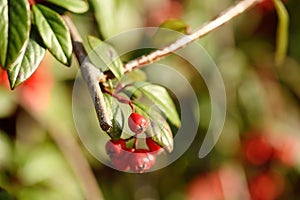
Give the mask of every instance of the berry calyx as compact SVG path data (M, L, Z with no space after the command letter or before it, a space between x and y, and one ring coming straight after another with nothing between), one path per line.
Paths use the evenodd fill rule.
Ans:
M161 147L155 142L150 138L146 138L146 143L149 149L149 152L154 153L158 153L158 154L162 152L163 150L163 148Z
M148 170L152 167L154 166L156 159L157 158L146 149L136 149L135 152L130 155L129 163L130 169L134 172L142 173Z
M131 130L132 131L137 134L143 133L147 128L148 127L148 123L147 119L143 116L139 114L134 112L133 114L132 112L128 119L128 125Z

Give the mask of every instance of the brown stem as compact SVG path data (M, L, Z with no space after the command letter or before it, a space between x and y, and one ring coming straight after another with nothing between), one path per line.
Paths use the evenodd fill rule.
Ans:
M145 55L142 56L125 64L124 69L125 67L125 72L129 72L136 68L138 68L151 63L164 57L171 53L175 52L175 51L184 47L190 43L204 36L220 27L246 11L247 10L262 0L242 0L228 9L221 13L219 16L203 25L190 34L182 37L177 40L169 45ZM107 77L112 77L110 73L106 73Z
M97 68L93 64L89 59L86 50L85 51L81 37L73 23L68 16L63 16L66 23L69 28L72 38L73 46L73 50L76 56L79 63L82 76L87 85L91 96L94 103L95 108L101 128L105 131L109 131L112 127L112 123L107 112L104 97L99 84L100 80L104 79L104 74Z

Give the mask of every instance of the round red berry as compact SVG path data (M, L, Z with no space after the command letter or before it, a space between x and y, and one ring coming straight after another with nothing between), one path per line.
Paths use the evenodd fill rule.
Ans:
M106 147L105 145L107 155L111 158L114 157L118 157L122 156L122 152L126 149L126 141L123 139L120 139L116 140L111 140L106 143Z
M142 173L150 169L155 164L156 158L153 154L149 153L149 151L145 149L137 149L135 152L130 155L129 166L130 164L130 169L134 172Z
M146 138L146 143L148 147L150 152L153 153L161 153L163 150L163 148L161 147L155 142L150 138Z
M143 133L147 128L148 127L148 123L147 119L143 116L137 113L133 113L129 116L128 121L128 125L131 130L132 131L137 134Z
M123 152L119 157L116 156L112 156L111 159L111 163L115 169L123 171L128 171L130 169L130 165L128 164L130 164L128 160L129 160L128 157L129 159L129 154L132 154L129 152L125 152L127 151Z
M262 165L269 161L272 157L273 152L273 148L272 144L268 141L266 137L258 135L254 135L256 136L252 136L246 139L243 144L244 152L245 156L247 161L254 165Z

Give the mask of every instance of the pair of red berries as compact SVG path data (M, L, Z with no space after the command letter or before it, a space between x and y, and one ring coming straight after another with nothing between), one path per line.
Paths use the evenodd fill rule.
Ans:
M115 140L111 140L107 142L106 147L106 152L109 157L110 157L112 165L117 169L119 170L126 171L130 170L134 172L142 173L148 170L154 166L156 159L156 154L160 152L163 149L158 145L150 138L146 138L146 143L149 149L143 149L127 148L126 145L126 140L119 138L121 139Z
M125 171L132 170L130 171L141 173L148 170L154 166L156 159L156 155L162 151L162 148L157 144L150 138L146 138L146 143L149 149L145 149L127 148L126 145L126 140L119 138L121 139L115 140L110 140L106 145L106 152L110 158L112 164L115 168L119 170ZM129 115L128 121L128 125L131 131L132 131L136 134L140 134L145 132L148 126L148 120L143 116L134 112ZM136 143L136 138L135 141Z

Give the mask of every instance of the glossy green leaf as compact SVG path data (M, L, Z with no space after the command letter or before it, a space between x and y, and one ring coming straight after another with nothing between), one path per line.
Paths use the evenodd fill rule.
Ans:
M97 38L92 36L88 36L88 41L92 51L89 55L93 63L103 71L108 67L117 79L121 79L124 73L123 64L119 57L118 53L115 50L112 46L104 42Z
M159 85L142 82L138 83L138 82L134 84L136 88L137 89L142 92L142 94L149 98L167 117L172 124L177 127L181 126L180 125L180 120L175 106L173 101L168 92L165 88Z
M9 69L12 64L17 60L21 60L24 54L27 43L29 38L30 28L30 10L29 3L25 0L8 0L8 36L7 33L7 27L2 25L1 29L4 28L4 30L1 30L1 40L4 40L1 44L1 51L3 51L1 54L1 64L4 64L4 54L6 54L5 63L4 68ZM1 18L2 23L7 23L6 9L2 10L5 13L1 13L1 17L5 19ZM3 50L6 45L7 49ZM4 6L5 2L1 2Z
M124 117L123 113L118 105L114 102L112 97L109 95L105 93L104 95L104 99L107 107L106 106L107 113L109 117L112 122L112 128L106 133L108 134L110 138L115 139L115 140L120 138L123 130L124 124Z
M14 63L11 66L8 70L8 74L10 82L11 88L15 88L15 87L28 79L34 72L38 67L44 57L46 50L37 43L34 39L30 38L28 44L26 48L25 53L21 60Z
M149 121L150 122L148 127L146 131L147 136L149 137L160 146L166 150L168 152L172 152L174 144L172 132L170 126L160 113L154 109L148 106L135 102L134 103L136 112L146 117Z
M276 40L277 45L275 55L275 63L278 65L282 64L286 56L287 49L288 45L288 35L289 19L289 15L282 1L280 0L274 0L275 7L278 15L277 37Z
M8 30L9 26L8 15L8 4L7 0L2 0L0 3L0 39L0 50L1 48L0 55L0 65L3 66L5 65L6 54L7 50L8 40Z
M77 13L83 13L87 11L88 11L89 7L88 3L86 1L82 0L44 0L44 2L48 2L52 4L56 5L65 9L72 12Z
M34 22L44 43L47 48L53 55L56 59L66 65L70 65L71 58L72 52L72 43L70 33L65 23L59 14L52 10L42 5L37 4L32 6Z

